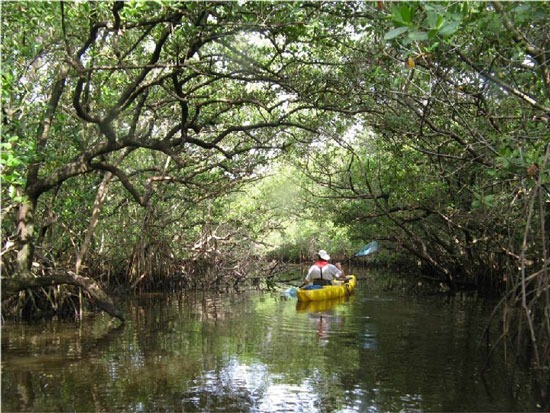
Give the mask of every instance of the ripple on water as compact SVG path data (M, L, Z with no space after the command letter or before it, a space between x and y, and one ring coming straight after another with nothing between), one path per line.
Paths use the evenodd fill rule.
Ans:
M478 308L459 302L391 296L387 298L366 295L364 291L356 290L356 296L333 307L299 306L295 300L285 300L265 294L224 296L199 294L169 298L149 297L134 305L126 326L115 332L104 323L86 323L77 326L56 323L38 326L2 325L2 411L243 411L268 412L365 411L534 410L536 400L525 392L522 400L507 399L503 390L508 382L496 357L486 374L492 395L488 395L486 384L474 380L474 374L480 367L476 349L484 318Z
M261 363L245 364L234 358L221 371L207 371L199 378L193 381L192 387L182 395L187 405L199 410L204 410L216 406L223 405L225 409L242 411L244 410L266 412L317 412L315 392L308 380L300 384L292 384L286 383L281 375L273 374L266 365Z

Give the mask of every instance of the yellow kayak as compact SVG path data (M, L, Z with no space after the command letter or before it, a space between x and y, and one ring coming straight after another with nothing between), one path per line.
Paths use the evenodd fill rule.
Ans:
M304 301L302 302L327 300L350 295L356 287L357 281L355 275L348 275L346 281L333 281L333 285L322 286L322 288L314 289L301 288L297 290L297 295L298 301Z

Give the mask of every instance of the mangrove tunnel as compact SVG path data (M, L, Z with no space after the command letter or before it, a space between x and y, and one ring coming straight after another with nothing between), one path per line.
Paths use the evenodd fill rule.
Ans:
M2 322L23 326L55 320L72 320L74 327L103 312L119 330L133 318L125 299L185 292L213 291L237 297L245 291L274 292L301 283L318 250L328 250L334 262L392 274L390 285L411 296L475 296L493 309L477 338L488 360L504 356L508 371L530 370L543 400L548 400L550 386L550 2L233 1L205 2L173 1L9 1L1 4L2 117L1 122L1 276ZM377 241L378 251L365 257L354 256L369 242Z

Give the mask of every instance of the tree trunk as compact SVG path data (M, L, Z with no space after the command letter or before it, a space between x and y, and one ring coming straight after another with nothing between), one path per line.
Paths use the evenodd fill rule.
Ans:
M102 289L96 281L90 278L81 276L73 272L51 274L46 276L34 277L31 271L34 255L34 215L37 203L37 198L32 196L27 196L28 199L20 205L18 215L18 251L16 261L16 272L8 278L2 278L2 289L1 293L2 301L14 295L21 290L66 284L78 286L86 290L102 310L106 311L110 315L124 321L123 314L117 309L112 300Z
M34 255L34 242L33 238L34 232L34 215L36 203L36 199L30 199L23 203L19 206L17 231L18 249L16 263L17 272L22 275L30 274L32 264Z
M91 219L83 242L76 258L75 273L79 274L82 261L87 251L99 220L99 214L103 203L107 194L109 185L113 176L111 172L106 172L97 192L95 200Z

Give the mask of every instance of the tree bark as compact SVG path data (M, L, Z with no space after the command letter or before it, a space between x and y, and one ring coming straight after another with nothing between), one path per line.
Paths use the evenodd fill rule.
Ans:
M27 274L31 268L34 255L34 214L40 193L33 190L33 186L38 180L40 165L40 157L46 145L53 120L65 87L65 82L67 75L67 68L62 66L59 73L58 80L53 84L52 93L45 111L44 116L38 127L35 154L33 158L29 163L27 171L27 178L24 192L26 199L20 204L18 215L18 229L17 236L18 240L17 269L20 274Z
M103 203L107 194L109 185L113 176L110 172L106 172L97 192L92 214L85 238L76 258L75 273L79 274L82 261L87 251L99 220L99 214Z
M34 244L33 240L34 230L34 215L36 203L36 200L28 200L20 205L18 213L17 236L18 251L16 261L16 266L18 274L30 274L34 253Z

